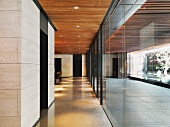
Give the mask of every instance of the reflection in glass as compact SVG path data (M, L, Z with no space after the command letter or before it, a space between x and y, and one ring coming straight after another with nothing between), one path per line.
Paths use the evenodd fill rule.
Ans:
M157 48L150 50L140 51L142 50L129 53L128 54L128 75L131 76L141 78L143 79L156 81L164 83L170 85L170 49L169 51L170 47L166 45L161 48Z
M104 39L103 42L104 46L103 63L103 77L106 79L102 82L105 87L104 92L104 103L103 107L110 120L114 126L123 127L149 127L170 126L168 119L170 119L170 89L163 87L169 87L170 83L170 19L170 13L167 6L170 6L170 1L152 0L122 0L118 1L115 1L108 13L108 15L104 22L102 27L104 31L102 35ZM159 85L161 86L156 86L155 84Z
M94 40L87 55L88 67L90 68L87 75L96 94L100 101L107 115L114 127L166 127L170 126L170 85L170 13L169 9L170 5L170 0L163 1L161 0L115 0L109 10ZM100 35L101 39L98 38Z

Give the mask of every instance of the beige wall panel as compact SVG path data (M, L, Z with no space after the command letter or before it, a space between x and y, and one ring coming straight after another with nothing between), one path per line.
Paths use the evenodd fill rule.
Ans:
M18 10L19 8L18 3L19 5L18 0L0 0L0 11L5 10Z
M40 33L39 35L40 32L36 32L41 30L38 29L40 28L39 25L39 21L38 23L39 19L38 20L39 16L35 17L37 21L30 20L32 19L31 17L31 19L25 15L23 15L22 22L22 29L23 27L22 32L22 37L27 40L38 45L39 45L39 41L40 35L39 37Z
M32 92L33 88L32 87L34 86L31 86L25 89L21 90L21 115L22 115L29 110L32 106L32 102L33 96L32 94L33 90Z
M27 0L21 0L22 8L22 10L21 10L24 15L22 16L26 15L25 16L29 18L31 22L35 22L36 23L39 16L37 16L37 13L39 13L39 10L36 6L33 1ZM39 27L35 25L37 24L35 24L33 25L36 27ZM33 13L30 13L31 12Z
M32 51L32 55L33 53L32 58L32 63L36 64L40 64L40 46L39 45L33 44Z
M64 55L62 56L63 60L64 61L69 61L70 59L70 55Z
M18 103L17 110L18 108L17 116L21 116L21 90L18 90L17 93Z
M21 85L22 89L23 89L33 85L39 83L39 65L31 64L22 64L21 67L21 78L22 76L21 80L22 86Z
M35 104L33 104L32 107L23 114L21 120L21 127L32 127L36 122L39 118L39 110L40 110L38 106L37 108L37 103Z
M18 62L22 63L26 63L39 64L40 62L40 46L33 43L27 40L22 38L23 39L19 39L20 41L18 43L18 52L19 50L18 57Z
M20 10L21 12L22 4L21 6L22 2L21 4L22 0L17 0L17 10Z
M20 71L20 64L0 64L0 71L1 69L0 74L0 89L20 89L20 85L21 81L20 81L21 79L20 74L21 76Z
M21 12L19 11L0 11L0 20L1 18L0 23L0 37L21 37Z
M21 126L21 122L20 117L0 117L0 127L20 127Z
M0 90L0 114L1 118L3 116L17 116L17 104L18 100L17 95L17 90Z
M36 6L37 5L34 5L33 1L25 0L23 0L22 3L22 37L27 40L38 45L40 45L40 31L39 33L40 27L40 18L39 13L40 13ZM30 13L31 12L33 13Z
M32 48L33 54L34 54L33 56L39 56L37 53L39 53L40 37L40 19L39 12L40 14L39 10L33 2L34 1L24 0L22 2L22 38L30 42L35 44ZM38 51L36 53L36 55L34 53L36 52L34 51ZM33 13L30 13L31 12ZM38 46L35 46L36 45Z
M0 0L0 45L1 43L0 52L0 85L0 127L21 127L19 126L26 127L31 127L39 119L40 115L40 90L39 85L40 87L39 81L40 75L39 77L40 41L40 14L39 10L33 2L32 0ZM54 86L53 82L54 76L50 74L54 73L54 68L51 67L54 66L54 56L50 55L49 57L50 61L49 65L50 65L49 71L50 73L49 77L50 85L50 99L49 97L50 103L54 96L54 92L53 88ZM50 45L50 53L54 55L54 45ZM51 40L54 41L54 30L51 29Z
M30 43L32 42L25 40L27 39L20 39L19 43L18 44L18 48L19 54L18 55L19 59L18 57L18 62L23 63L32 63L33 60L32 59L33 54L32 51L34 45L32 44L34 43Z
M39 94L39 89L38 91L39 86L38 85L40 84L36 84L34 85L22 90L21 93L21 115L23 115L26 111L27 113L27 110L31 109L32 106L36 104L37 104L37 108L39 105L39 103L37 103L39 100L39 96L38 98Z
M17 48L18 44L18 39L16 38L0 38L0 63L17 63L18 61L18 46Z
M40 66L39 64L40 52L40 14L39 10L32 0L22 0L21 5L22 3L22 36L21 43L19 46L20 53L21 73L21 123L21 127L29 127L33 126L40 116L40 108L39 110L40 104L40 91L39 84L40 86L39 80L40 74L39 70Z
M62 77L69 77L73 76L73 55L68 55L70 54L66 55L64 54L57 55L56 53L55 58L62 58Z
M62 55L60 54L55 54L55 56L53 57L58 58L62 58Z
M54 35L54 30L50 24L49 22L48 25L48 106L50 106L50 105L54 100L54 43L55 37L54 38L55 33Z
M62 77L68 77L73 76L73 55L69 55L68 53L68 55L62 54L57 54L56 53L55 58L62 58ZM82 76L86 76L86 67L85 54L82 58L82 70L83 68L82 72Z
M20 127L21 123L21 121L18 113L20 112L20 104L18 94L18 89L21 89L21 68L19 63L18 62L18 40L21 36L21 17L20 4L20 0L0 0L0 46L1 44L0 51L0 102L0 127Z
M69 62L71 61L62 61L62 77L70 77L71 75L71 71Z
M86 76L86 55L82 55L82 76Z
M73 76L73 55L70 55L70 64L69 62L70 66L70 76Z

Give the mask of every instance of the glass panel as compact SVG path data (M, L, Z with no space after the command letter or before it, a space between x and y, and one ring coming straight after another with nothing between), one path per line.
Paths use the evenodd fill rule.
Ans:
M102 42L101 39L102 39L101 36L101 28L100 28L97 36L98 40L97 44L98 42L98 49L97 47L98 51L98 57L97 55L98 59L98 65L97 63L98 67L98 97L102 105L102 97L101 99L102 95L101 97L102 87L101 89L102 85L102 74L101 76L102 72L101 74L102 66L102 62L101 64L102 60L102 57L101 59L102 55L102 51L101 53L102 49L101 45L102 47L101 42Z
M98 70L98 59L97 55L98 57L98 52L97 48L98 48L97 38L95 38L94 43L94 86L95 84L94 88L95 86L95 91L94 91L96 95L97 97L98 95L98 76L97 78Z
M125 76L124 59L126 52L124 52L124 40L123 36L124 32L123 30L116 34L118 35L116 37L115 34L120 24L123 20L122 21L124 14L124 5L120 2L118 6L117 6L114 14L110 14L110 18L107 22L104 27L105 31L104 35L105 51L104 59L103 63L105 66L104 68L106 80L105 83L105 105L103 106L109 118L114 126L123 126L124 122L124 80ZM121 28L124 29L124 27Z
M104 32L102 32L104 49L103 60L103 81L104 91L103 95L104 99L104 104L103 106L110 120L114 126L125 127L155 127L170 126L170 121L169 123L170 115L170 66L170 11L169 13L170 0L163 1L161 0L123 0L119 1L116 1L112 6L102 27Z
M91 47L88 53L89 57L88 57L90 64L90 69L88 72L93 89L100 100L101 104L103 101L103 107L110 120L115 127L166 127L170 126L170 85L170 14L169 10L170 4L170 0L115 0L102 24L98 33L95 38Z

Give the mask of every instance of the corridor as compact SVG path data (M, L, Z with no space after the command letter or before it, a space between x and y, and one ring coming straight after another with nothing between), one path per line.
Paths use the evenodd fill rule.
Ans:
M36 126L37 127L111 127L111 125L108 119L93 92L91 87L87 81L87 78L84 77L80 78L76 77L78 78L63 78L59 85L55 85L55 101L48 110L44 110L41 112L41 116L40 120Z

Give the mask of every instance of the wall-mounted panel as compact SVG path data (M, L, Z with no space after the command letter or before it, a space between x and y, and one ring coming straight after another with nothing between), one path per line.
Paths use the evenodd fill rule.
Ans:
M39 71L40 65L39 61L40 55L39 50L40 52L40 12L36 5L35 5L33 1L23 0L22 0L21 5L21 9L22 17L21 21L22 21L22 27L21 35L22 35L18 48L20 52L19 53L19 57L18 61L21 65L21 95L20 93L21 101L21 126L24 127L28 127L33 126L35 122L39 119L40 115L40 111L39 88L40 83L39 78L40 73Z
M82 76L86 76L86 55L82 55Z
M19 52L18 47L19 43L18 43L21 37L21 21L22 23L21 17L22 17L21 13L21 9L20 0L1 0L0 3L0 46L1 44L0 51L0 102L0 126L3 127L20 127L21 125L21 116L20 112L21 108L20 103L20 94L19 92L21 88L21 66L18 62L19 56Z
M55 34L54 30L50 24L49 22L48 24L48 106L50 106L50 105L54 100L54 38L55 40L54 34L55 36L54 32Z

